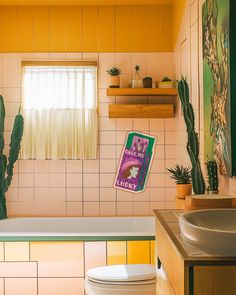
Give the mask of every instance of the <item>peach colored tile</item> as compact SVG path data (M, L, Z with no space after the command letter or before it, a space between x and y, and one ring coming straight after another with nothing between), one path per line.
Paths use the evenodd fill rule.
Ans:
M72 295L84 295L84 279L76 278L39 278L38 281L38 295L63 295L67 294Z
M137 202L135 201L133 205L134 207L134 215L149 215L149 202Z
M178 125L178 123L177 118L169 118L164 120L165 122L165 131L175 131L177 129Z
M0 262L0 270L1 276L6 278L9 277L21 278L26 277L37 277L37 263L35 262Z
M23 174L19 174L19 187L33 187L34 183L34 178L33 174L27 174L29 173L25 174L27 173Z
M165 151L166 159L175 159L177 154L177 146L175 145L165 145Z
M37 173L49 173L50 169L50 160L34 160L34 172Z
M105 266L106 264L106 242L85 242L85 272L89 269L95 267L101 266Z
M113 187L115 178L115 174L112 173L108 174L103 173L105 174L100 174L100 187Z
M164 131L151 131L150 133L151 135L156 137L156 141L157 145L163 145L165 143L165 139L164 135L165 135Z
M133 74L135 71L135 67L136 65L140 65L140 72L143 76L143 73L147 73L148 71L148 61L147 56L148 58L148 53L138 52L132 52L132 70Z
M169 202L175 202L176 194L176 188L166 188L166 201Z
M5 130L7 131L11 131L13 128L14 121L14 117L6 117L5 120Z
M149 120L147 119L134 119L134 128L133 126L134 130L140 131L138 130L149 130Z
M133 200L134 202L138 202L140 201L145 202L143 201L149 202L150 194L150 190L147 186L145 190L144 191L144 192L139 193L135 194L133 194Z
M13 87L15 88L9 87L7 87L2 90L2 95L4 98L6 102L21 102L21 88L19 87Z
M117 215L120 216L129 216L133 215L133 202L117 202Z
M99 117L99 129L100 131L115 130L116 128L116 123L115 119L113 119L105 117Z
M120 159L122 153L124 148L124 145L116 145L116 158L119 159Z
M50 200L50 189L48 188L35 188L35 193L34 197L36 202L43 202L47 201L46 202Z
M16 295L14 294L21 295L37 295L37 279L35 278L6 278L5 281L5 295Z
M131 68L131 59L132 61L131 53L116 53L115 56L115 65L120 68L122 69L122 73L130 73L132 69Z
M176 186L175 181L172 179L171 179L169 174L167 172L165 175L165 186L167 187L171 187L169 188L173 187L172 188Z
M69 174L69 173L65 176L67 176L67 187L82 187L82 174Z
M131 73L123 73L120 79L120 87L123 88L127 88L131 87L131 77L132 77Z
M16 173L14 173L13 176L11 184L11 187L19 187L19 180L20 176L19 178L20 174Z
M18 188L14 188L10 187L7 192L6 195L6 200L9 201L17 201L19 197L19 190Z
M83 173L98 173L99 171L99 160L84 160L83 163Z
M165 131L165 144L176 144L176 133L173 131Z
M41 188L43 187L47 187L45 188L49 187L50 183L50 174L46 173L45 174L41 173L37 173L34 175L34 179L35 187Z
M99 102L114 103L115 101L115 97L111 96L107 96L106 93L106 89L101 89L101 87L98 91L98 98Z
M158 209L165 209L166 207L165 202L150 202L150 211L149 215L153 215L153 210Z
M4 261L4 246L3 242L0 242L0 261Z
M102 144L115 144L115 132L113 131L100 131L99 134L99 143Z
M83 161L81 160L67 160L66 163L66 172L69 173L82 173L82 165Z
M157 188L153 187L155 188L150 188L150 201L165 201L165 193L166 189L164 188Z
M149 177L150 187L165 187L165 174L155 174L150 173Z
M66 203L67 205L67 216L70 217L78 217L82 216L83 212L82 213L83 207L83 206L82 202L68 202Z
M83 202L83 215L86 216L99 216L99 202Z
M63 160L51 160L50 163L50 173L65 173L65 162L67 161Z
M127 137L127 131L117 131L116 134L116 144L124 145L125 141Z
M66 183L65 184L66 178L65 174L50 174L50 187L57 187L61 188L65 187Z
M99 174L83 174L83 186L86 187L99 187Z
M19 188L19 201L33 201L34 199L34 189L32 188Z
M83 242L66 242L30 242L30 261L38 261L38 277L84 277L83 252Z
M116 146L114 145L100 145L100 159L112 159L116 158Z
M100 216L115 216L116 214L116 202L100 202Z
M153 173L165 173L164 160L165 159L154 159L152 162L150 172Z
M116 160L108 159L101 159L100 162L100 173L110 173L108 172L115 173L116 171L117 166L116 164Z
M83 55L83 60L88 61L92 61L90 60L94 61L98 61L99 55L99 53L95 52L97 53L92 53L84 52Z
M19 172L22 173L32 173L34 170L34 161L32 160L19 160Z
M82 201L82 196L83 192L82 191L82 187L78 188L67 188L67 195L66 197L67 201Z
M100 188L100 201L115 201L116 199L116 189L114 188Z
M51 188L49 189L50 193L50 200L55 201L65 201L66 199L66 188Z
M176 202L166 202L166 204L165 208L168 209L176 209Z
M154 157L154 159L164 159L165 157L165 147L167 146L157 144L155 148Z
M6 115L10 117L11 116L16 116L19 110L20 104L19 102L12 102L8 103L5 103L5 105Z
M99 188L97 187L95 188L84 188L83 191L83 201L87 202L88 201L99 201Z
M5 261L29 261L29 242L5 242L5 247L4 245L5 251Z
M117 201L133 201L133 194L130 192L117 189Z
M150 119L150 130L161 131L164 131L164 119ZM152 134L152 131L151 132L150 134Z
M124 130L131 131L133 128L133 120L131 119L125 119L119 118L121 119L117 119L116 122L116 130L120 130L120 131Z
M4 295L4 278L0 278L0 295Z
M98 116L101 117L108 117L108 108L109 104L107 103L101 102L103 103L99 103L98 112Z

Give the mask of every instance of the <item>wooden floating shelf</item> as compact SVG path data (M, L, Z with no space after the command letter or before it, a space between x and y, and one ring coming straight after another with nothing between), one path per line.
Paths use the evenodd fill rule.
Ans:
M107 88L107 96L177 96L178 93L176 88Z
M110 104L109 107L109 118L170 118L174 117L174 105L172 104Z

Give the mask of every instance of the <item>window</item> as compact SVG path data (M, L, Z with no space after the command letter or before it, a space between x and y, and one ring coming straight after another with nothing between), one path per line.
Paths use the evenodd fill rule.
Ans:
M91 159L96 158L97 146L97 96L97 68L95 63L71 62L51 62L45 63L35 62L23 62L23 88L22 111L25 121L24 133L22 143L21 154L21 158L26 159Z

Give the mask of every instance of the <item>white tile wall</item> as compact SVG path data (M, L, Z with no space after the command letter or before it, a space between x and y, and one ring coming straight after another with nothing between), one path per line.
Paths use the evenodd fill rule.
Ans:
M97 160L19 160L16 166L13 183L7 194L9 216L66 216L151 215L153 208L162 208L173 207L174 197L174 185L166 174L165 169L176 162L176 133L177 119L108 119L108 104L116 102L148 102L148 97L106 97L107 77L106 69L114 65L119 66L122 70L121 85L126 87L130 84L135 65L140 64L142 76L151 75L156 81L167 75L174 78L174 53L69 53L55 54L28 53L26 54L0 54L0 91L5 100L6 108L6 132L5 136L9 139L14 117L20 105L21 97L21 60L54 59L72 59L97 60L99 68L98 98L99 102L99 141L98 152L99 156ZM157 136L157 147L146 191L140 194L134 194L114 189L113 184L118 163L126 136L129 130L140 131Z

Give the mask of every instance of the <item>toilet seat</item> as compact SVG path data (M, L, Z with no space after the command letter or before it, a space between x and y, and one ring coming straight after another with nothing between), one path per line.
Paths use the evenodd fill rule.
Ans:
M132 284L148 284L156 282L156 272L155 268L151 265L147 264L131 264L127 265L114 265L110 266L98 267L88 270L86 275L89 280L97 283L104 284Z

